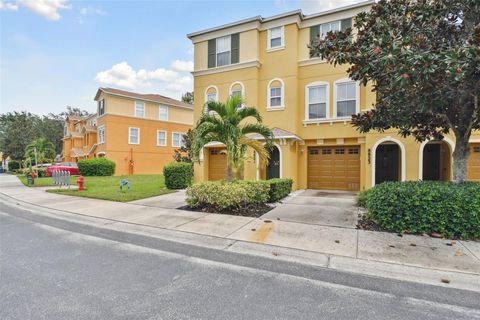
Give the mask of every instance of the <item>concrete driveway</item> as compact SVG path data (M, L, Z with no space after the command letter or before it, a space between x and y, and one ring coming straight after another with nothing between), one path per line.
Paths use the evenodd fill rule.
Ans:
M263 216L262 218L300 223L342 227L349 228L356 228L358 217L358 209L355 204L356 193L352 192L317 190L305 190L298 194L288 198L281 204Z

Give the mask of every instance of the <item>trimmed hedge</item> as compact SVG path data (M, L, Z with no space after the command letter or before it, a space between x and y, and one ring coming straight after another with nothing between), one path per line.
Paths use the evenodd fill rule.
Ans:
M382 183L363 193L359 197L359 203L363 203L368 210L367 217L387 231L403 233L438 233L450 238L475 239L480 238L480 183L472 182L463 183L443 182L413 181L411 182L388 182Z
M225 181L207 181L190 186L187 190L187 197L186 201L190 207L196 208L201 207L211 207L218 211L237 208L244 207L254 204L265 204L269 199L270 184L266 181L236 181L229 183Z
M191 163L183 162L176 162L165 165L163 169L163 174L165 178L165 184L168 189L185 189L190 185L193 178L193 167Z
M286 179L277 178L273 179L267 180L270 186L269 197L269 202L276 202L284 198L289 195L292 189L293 180L291 179Z
M91 159L82 160L77 163L81 175L86 176L110 176L114 174L116 163L106 158L93 158Z
M8 160L8 171L14 172L19 169L20 169L21 165L21 161L14 160L10 160L9 162Z

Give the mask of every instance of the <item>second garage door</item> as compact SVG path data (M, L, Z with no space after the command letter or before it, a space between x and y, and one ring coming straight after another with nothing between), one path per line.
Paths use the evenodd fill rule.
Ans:
M310 147L308 150L308 188L313 189L328 189L339 190L358 191L360 188L360 146L351 146L349 147Z
M226 179L227 157L225 152L222 152L222 148L209 148L209 180L219 180Z
M480 143L476 144L470 144L470 154L468 162L467 173L467 179L471 181L480 181Z

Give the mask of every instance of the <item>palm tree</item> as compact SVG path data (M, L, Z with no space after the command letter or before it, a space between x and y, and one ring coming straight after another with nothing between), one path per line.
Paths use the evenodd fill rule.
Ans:
M28 144L25 150L25 157L33 159L37 159L38 162L42 164L45 160L52 160L55 156L55 147L53 143L43 138L39 138Z
M260 163L265 163L269 157L269 149L273 143L273 135L270 129L262 124L262 119L256 108L252 107L246 107L243 103L242 97L238 95L234 95L228 99L225 103L221 103L214 101L208 101L206 110L197 123L195 130L195 137L192 148L194 158L198 159L200 153L203 149L205 145L211 142L218 142L222 143L226 146L227 162L227 167L226 178L229 183L233 180L233 175L240 172L246 157L247 148L249 147L256 151L259 157ZM260 134L266 141L266 143L253 139L249 138L248 134Z

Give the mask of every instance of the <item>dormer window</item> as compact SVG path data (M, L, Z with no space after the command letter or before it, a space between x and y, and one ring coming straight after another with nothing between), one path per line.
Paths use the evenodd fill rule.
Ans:
M268 30L268 42L267 49L278 49L283 47L284 45L284 28L285 27L282 26L278 27L272 28Z
M214 39L208 40L208 68L211 68L224 66L237 63L239 62L239 33L221 37Z

